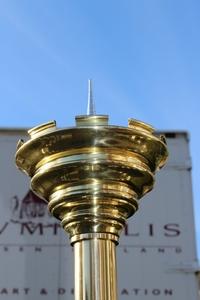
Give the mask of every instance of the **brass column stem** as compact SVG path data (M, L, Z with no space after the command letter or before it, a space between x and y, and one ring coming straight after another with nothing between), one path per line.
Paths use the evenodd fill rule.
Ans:
M116 247L115 243L111 240L102 239L96 238L85 240L78 241L74 244L75 266L75 300L117 300L116 256Z

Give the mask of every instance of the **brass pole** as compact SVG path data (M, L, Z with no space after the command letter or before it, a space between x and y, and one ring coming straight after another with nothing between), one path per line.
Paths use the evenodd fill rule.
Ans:
M89 239L84 239L75 243L74 245L75 265L75 300L81 300L79 299L88 300L117 300L117 294L116 271L116 257L115 244L107 235L100 237L95 237L95 233L94 236Z
M17 147L16 163L19 168L31 177L31 188L37 195L47 201L50 212L61 221L63 229L70 234L71 243L74 247L75 259L75 300L117 300L116 268L115 247L121 232L125 225L127 218L133 215L138 208L140 198L153 188L155 171L164 165L168 155L164 137L157 136L151 126L142 122L130 119L127 127L112 126L108 125L108 117L99 115L76 116L76 127L57 130L55 121L34 128L29 131L30 139L25 142L20 140Z

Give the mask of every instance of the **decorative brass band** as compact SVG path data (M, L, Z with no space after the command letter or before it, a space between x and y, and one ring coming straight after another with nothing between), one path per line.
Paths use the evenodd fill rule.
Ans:
M117 245L118 245L119 237L113 234L101 233L85 233L87 234L82 234L73 236L71 239L71 243L72 245L77 242L80 241L95 239L102 240L109 240L113 242Z
M30 130L31 139L24 143L20 141L17 148L16 161L17 166L31 177L31 186L33 191L48 202L49 209L56 218L60 219L64 229L70 233L72 242L86 234L105 234L118 237L128 217L134 214L138 207L138 201L142 196L153 188L155 170L163 166L167 157L167 149L163 139L153 134L153 128L145 123L130 119L128 128L107 125L107 116L80 116L76 119L77 127L57 130L55 122L50 122Z
M120 185L115 181L106 181L93 179L89 182L82 182L82 185L76 185L60 189L51 194L50 198L49 207L52 214L62 220L62 225L65 230L69 232L71 237L75 235L79 235L82 233L91 233L96 232L111 233L118 236L120 231L123 229L127 218L133 214L138 209L137 195L127 184L121 183Z

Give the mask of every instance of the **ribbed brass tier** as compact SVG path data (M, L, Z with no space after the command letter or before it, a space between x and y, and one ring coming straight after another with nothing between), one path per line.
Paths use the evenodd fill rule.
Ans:
M96 255L100 255L101 251L109 251L118 240L119 235L124 226L126 221L138 208L138 200L153 188L155 171L164 165L168 155L164 137L155 135L153 128L149 125L131 118L127 127L108 125L108 117L103 115L76 116L76 126L71 128L57 129L55 121L44 124L29 130L30 139L25 142L19 140L16 156L16 163L19 168L31 177L31 188L37 195L47 201L50 212L61 221L63 227L70 235L72 244L85 240L90 243L94 243L97 250ZM76 299L103 299L107 300L116 298L113 293L102 296L88 298L82 295L84 288L78 287L83 290L78 292ZM87 244L79 244L75 250L76 254L87 248ZM81 264L77 273L82 274ZM98 245L99 240L105 241ZM105 274L101 276L111 276Z
M108 126L106 116L80 116L76 118L77 127L57 130L55 122L50 122L29 130L30 140L24 143L20 141L17 151L16 158L16 165L31 177L31 187L38 196L48 201L50 211L56 218L60 219L65 230L69 232L73 242L80 234L89 233L109 233L118 236L126 221L138 208L138 200L145 194L152 189L154 181L154 174L157 168L162 167L167 157L166 146L162 139L154 135L152 126L130 119L128 127Z

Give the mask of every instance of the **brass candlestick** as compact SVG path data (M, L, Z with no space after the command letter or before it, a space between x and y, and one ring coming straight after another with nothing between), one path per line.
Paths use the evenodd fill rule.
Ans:
M118 242L119 235L129 217L133 215L138 208L138 200L153 188L155 170L164 166L167 156L167 150L164 138L154 135L152 127L142 122L130 119L127 127L115 126L108 125L108 117L104 115L96 115L90 114L85 116L76 116L76 127L61 129L57 129L54 121L36 127L28 131L30 138L27 142L19 141L16 156L16 163L19 168L31 177L31 189L40 197L47 201L50 212L61 221L62 226L70 235L71 243L74 247L75 261L75 300L117 300L116 267L115 246Z

